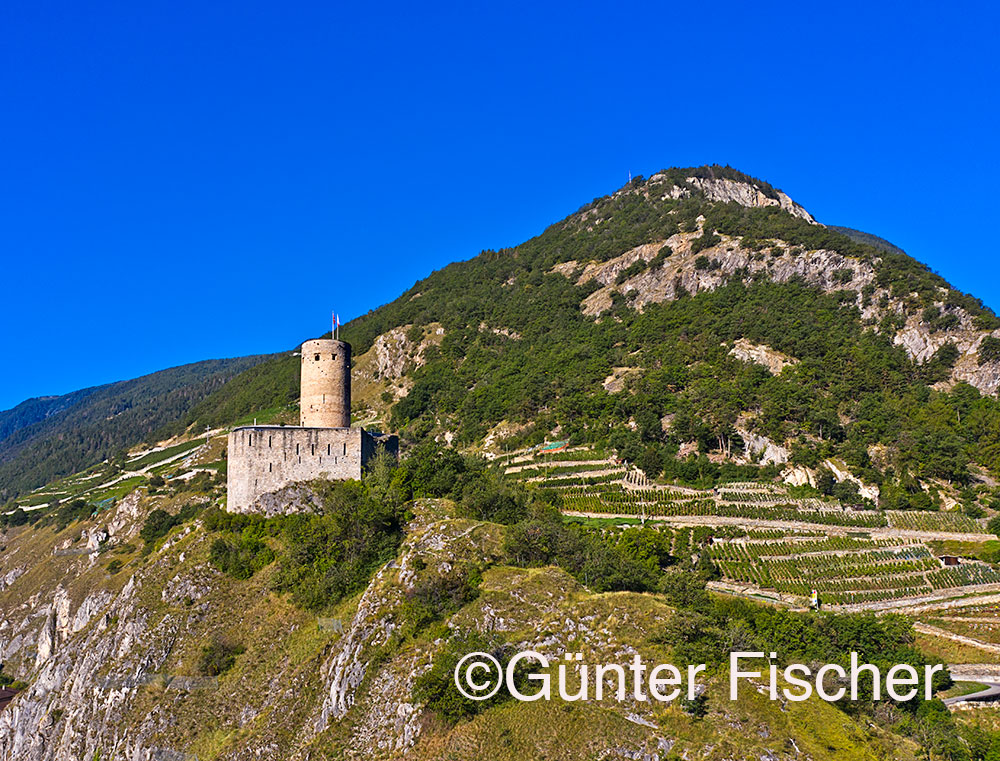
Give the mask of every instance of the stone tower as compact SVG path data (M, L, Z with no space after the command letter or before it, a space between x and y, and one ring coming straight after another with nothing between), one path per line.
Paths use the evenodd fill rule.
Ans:
M303 428L349 428L351 424L351 382L350 377L351 347L348 343L332 339L317 339L303 342L301 352L300 422Z
M279 493L289 485L317 480L360 480L367 464L382 449L398 457L398 437L351 427L351 399L350 380L351 346L339 340L318 339L303 342L301 353L300 427L281 425L256 425L233 428L228 437L227 511L271 515L298 510Z

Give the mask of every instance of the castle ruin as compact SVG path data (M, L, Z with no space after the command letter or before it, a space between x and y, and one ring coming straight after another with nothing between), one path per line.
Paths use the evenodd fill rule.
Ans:
M360 479L363 469L381 445L392 454L398 454L398 438L394 436L373 433L351 426L351 344L333 339L317 339L304 342L301 349L300 426L256 425L236 428L228 436L227 509L231 512L258 512L260 498L294 483L319 479L332 480Z

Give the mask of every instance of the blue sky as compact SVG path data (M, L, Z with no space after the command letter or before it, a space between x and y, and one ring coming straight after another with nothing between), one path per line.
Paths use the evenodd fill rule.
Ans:
M215 2L72 3L40 1L3 3L0 11L0 261L4 320L0 338L0 409L32 396L59 393L202 359L282 350L326 330L332 307L348 319L388 301L434 269L484 249L514 245L635 175L669 167L725 162L781 187L823 222L853 226L888 238L994 308L1000 310L1000 269L996 255L1000 14L987 4L882 4L616 3L375 4Z

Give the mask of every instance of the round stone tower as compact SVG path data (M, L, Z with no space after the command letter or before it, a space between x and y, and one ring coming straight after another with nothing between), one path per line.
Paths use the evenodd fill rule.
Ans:
M349 428L351 424L351 388L350 379L351 347L348 343L331 339L317 339L304 342L301 349L300 424L304 427L335 428Z

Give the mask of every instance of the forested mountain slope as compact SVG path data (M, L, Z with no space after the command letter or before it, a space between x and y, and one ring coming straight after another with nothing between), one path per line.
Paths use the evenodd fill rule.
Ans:
M922 264L868 234L847 235L819 224L781 191L726 166L663 171L592 202L524 244L452 264L417 283L396 300L348 324L342 332L360 358L374 351L379 368L391 345L412 361L380 377L382 391L356 406L359 419L379 418L412 443L434 436L466 447L500 441L513 448L553 436L614 446L627 459L670 473L680 447L700 457L753 459L743 445L748 437L765 437L788 451L792 465L811 466L835 456L862 478L883 488L887 504L906 507L934 478L967 486L978 472L1000 469L1000 412L995 397L1000 380L1000 320L978 300L956 290ZM283 357L250 369L199 405L183 423L190 425L220 424L251 412L288 404L295 396L295 358ZM769 369L766 356L787 358Z
M168 369L135 379L82 390L61 396L27 400L14 408L0 413L0 501L44 484L56 477L77 472L118 452L141 442L244 371L264 360L263 355L235 359L209 360Z

